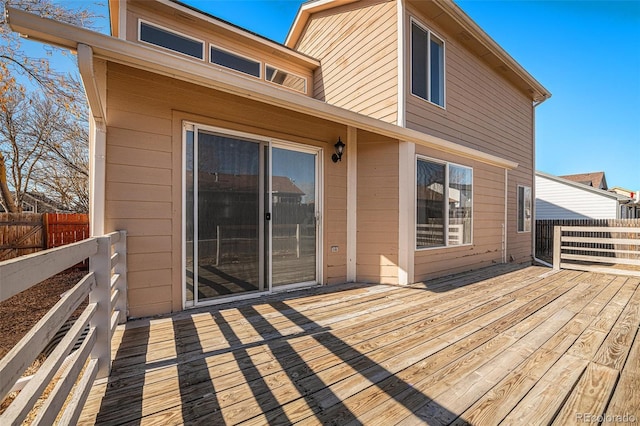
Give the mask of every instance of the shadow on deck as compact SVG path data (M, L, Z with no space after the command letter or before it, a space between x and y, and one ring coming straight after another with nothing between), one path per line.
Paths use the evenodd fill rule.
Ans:
M246 301L180 313L171 317L133 322L119 329L114 338L113 368L110 378L93 386L80 423L117 424L125 423L154 424L204 423L209 424L406 424L493 424L503 421L513 424L579 423L578 414L640 416L640 376L636 370L640 362L640 294L639 279L573 271L552 272L542 267L516 268L504 265L410 286L348 284L274 295Z

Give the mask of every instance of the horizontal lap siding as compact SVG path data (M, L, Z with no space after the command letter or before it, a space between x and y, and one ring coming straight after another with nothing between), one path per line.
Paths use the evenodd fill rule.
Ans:
M399 147L397 142L359 130L358 136L357 217L357 280L363 282L387 283L398 284L398 189L399 170L398 172Z
M345 160L338 163L332 163L331 156L334 150L326 149L324 158L325 170L325 210L327 219L324 223L325 255L324 265L325 271L325 283L329 284L344 283L346 279L346 269L347 243L346 234L347 206L346 202L347 186L347 165ZM338 252L332 252L330 248L338 246Z
M409 6L406 24L409 32L410 26L409 16L414 16L446 41L446 109L440 108L411 94L410 74L407 75L407 127L440 137L450 141L517 162L519 167L508 172L507 258L517 262L531 261L532 252L531 233L517 233L516 225L517 205L517 185L533 187L534 162L533 129L533 113L531 100L488 65L465 48L458 40L457 35L447 34L433 21L422 18L418 12ZM493 197L503 198L504 186L504 173L494 188ZM407 64L410 56L408 51Z
M414 272L416 281L422 281L445 275L491 265L502 261L502 225L504 221L504 173L503 169L423 147L417 146L416 150L417 154L470 167L473 169L473 208L472 215L473 237L473 244L468 246L440 248L415 251L415 265Z
M366 1L355 4L339 7L312 15L303 35L298 43L297 50L320 60L322 65L316 72L314 79L313 96L328 103L340 106L388 122L395 123L397 118L397 25L395 1Z
M325 167L324 223L324 283L344 282L346 278L346 169L346 163L333 164L330 159L337 136L346 137L346 128L323 120L270 106L116 64L108 63L107 136L106 230L124 229L128 231L129 304L131 317L138 317L181 310L182 272L181 268L182 184L181 150L182 145L181 120L186 119L199 123L322 147ZM328 253L330 245L339 245L339 253Z
M617 200L606 196L597 194L585 189L580 189L571 185L562 183L540 176L536 176L536 220L553 219L613 219L617 218L618 206Z
M264 81L264 66L267 64L307 79L307 94L311 93L313 74L310 67L282 58L283 54L272 48L267 48L257 42L247 42L241 37L237 35L231 35L206 22L192 19L187 19L180 13L175 13L173 8L152 2L141 2L137 1L128 3L127 10L127 40L138 42L138 19L181 33L205 42L204 55L204 62L220 70L220 66L209 63L209 54L208 47L210 43L217 47L227 50L252 60L261 62L262 66L261 74ZM165 49L141 42L143 45L166 52L170 52ZM183 57L180 53L173 53L178 56Z

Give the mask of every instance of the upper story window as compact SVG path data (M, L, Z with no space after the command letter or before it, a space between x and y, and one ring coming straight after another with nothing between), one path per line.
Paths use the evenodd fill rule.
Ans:
M445 93L444 52L445 48L444 41L414 21L412 21L411 28L411 72L412 92L413 94L440 106L444 108L445 102Z
M211 45L210 48L210 62L231 69L259 78L260 78L261 63L238 55Z
M139 40L145 42L158 46L186 55L203 60L204 58L204 42L178 33L174 31L165 29L141 20L139 22Z
M275 84L283 86L299 92L306 93L306 79L302 77L296 75L271 66L266 64L265 68L266 72L265 76L265 80Z
M472 210L473 170L468 167L421 157L418 157L416 171L416 248L420 249L471 244L472 240Z

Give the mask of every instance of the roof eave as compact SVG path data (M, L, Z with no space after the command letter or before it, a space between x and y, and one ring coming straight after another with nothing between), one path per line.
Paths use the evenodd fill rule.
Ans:
M540 104L551 97L551 93L530 74L483 30L456 4L450 0L432 0L446 13L475 38L526 84L531 91L530 95L536 106ZM316 0L305 3L301 6L286 38L285 45L291 48L295 48L311 14L350 3L357 0Z
M568 186L574 187L578 189L590 192L606 197L614 199L620 201L632 200L631 198L626 196L614 193L596 188L589 186L557 176L546 173L541 171L537 171L534 173L538 176L549 179Z
M529 73L510 55L494 40L471 18L455 3L451 0L433 0L451 17L477 40L530 87L533 100L538 105L551 97L551 93Z
M281 89L265 83L247 79L229 72L217 69L209 65L179 58L140 44L107 36L96 32L44 18L13 8L7 8L9 25L15 31L39 41L75 51L80 43L92 47L95 57L163 75L256 101L379 134L390 138L414 143L458 155L487 164L507 169L516 169L518 163L424 133L385 122L299 94Z
M288 47L294 49L295 48L311 14L358 1L359 0L312 0L302 4L299 8L296 16L289 31L284 44Z

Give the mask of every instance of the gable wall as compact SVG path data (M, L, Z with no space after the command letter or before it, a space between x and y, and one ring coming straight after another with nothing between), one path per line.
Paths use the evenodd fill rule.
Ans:
M532 252L531 233L517 233L516 227L517 203L517 185L523 185L533 188L534 162L533 121L533 107L530 99L481 59L464 47L455 34L448 34L437 20L446 18L443 14L430 19L426 10L418 9L412 4L408 4L405 19L406 35L406 105L407 127L517 162L519 166L508 173L508 231L507 258L519 262L530 261ZM445 74L446 108L442 108L411 94L410 55L410 16L415 17L424 25L445 41Z
M312 15L303 34L298 42L296 50L321 60L321 66L314 75L313 96L328 103L349 109L391 123L397 123L397 14L395 1L367 0L350 5L339 7Z

